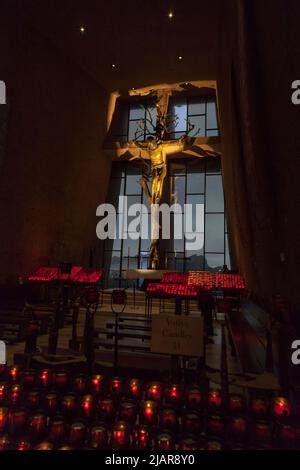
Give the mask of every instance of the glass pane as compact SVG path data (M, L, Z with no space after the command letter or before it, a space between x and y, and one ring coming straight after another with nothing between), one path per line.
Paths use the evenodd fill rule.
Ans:
M206 177L206 212L224 212L224 198L223 194L222 175L211 175Z
M205 102L202 98L196 97L192 98L189 98L188 103L188 114L190 115L205 114Z
M228 234L226 234L225 237L225 264L226 264L228 269L230 270L231 268L230 254L229 245Z
M206 263L205 270L211 271L215 272L224 270L223 269L224 261L224 255L222 254L206 254Z
M138 255L139 243L139 239L135 240L131 240L133 239L129 238L130 234L128 234L128 238L125 240L123 240L123 256L130 257L136 256Z
M129 125L128 140L130 141L134 140L138 140L139 141L144 140L144 125L142 122L136 121L130 121Z
M130 107L129 116L129 120L139 120L144 119L145 115L145 110L143 106L138 104L131 104Z
M188 120L189 124L194 126L194 127L189 134L192 137L201 137L205 136L205 116L189 116Z
M105 275L107 280L110 281L114 281L112 280L119 276L120 268L120 252L114 251L110 252L105 252L104 255L104 259Z
M126 180L126 193L127 195L134 194L141 194L141 187L139 183L140 177L141 179L141 174L133 174L127 173Z
M218 128L216 112L216 103L213 101L208 101L207 104L207 129L213 129Z
M186 269L187 271L198 270L203 270L204 268L204 259L203 252L201 253L195 254L191 254L191 252L187 252L186 254L187 258L186 259Z
M218 253L224 252L224 214L206 214L205 223L205 251L208 252L220 252Z
M189 235L191 235L188 240L186 238L186 248L185 253L187 257L192 258L199 258L200 255L202 259L204 244L204 233L201 233L197 232L197 248L195 245L190 247L190 241L194 241L195 233ZM185 236L189 236L188 232ZM198 249L193 249L194 247Z
M146 249L145 251L141 251L140 258L140 269L147 269L148 265L148 252Z
M184 131L178 132L170 133L169 138L171 140L175 140L179 139L183 136L186 135L186 128Z
M147 134L151 134L150 135L155 133L155 129L157 117L157 108L153 107L147 107L146 117L147 119L146 126L146 130Z
M218 129L213 129L215 130L208 130L207 129L206 134L208 137L213 136L219 136L219 132Z
M196 172L188 172L187 175L187 193L193 194L198 193L203 193L204 191L204 185L205 177L204 173Z
M186 200L186 204L192 205L192 214L189 212L191 212L190 208L185 207L185 230L190 232L195 231L204 232L204 195L187 195ZM192 227L191 225L191 221L189 220L191 215L192 215ZM196 208L196 205L201 206ZM195 218L198 217L198 220ZM199 219L200 216L200 221Z
M172 203L176 203L181 205L183 208L183 206L185 202L185 177L179 176L175 176L173 179L173 186Z
M172 130L176 132L182 131L186 131L187 125L186 118L187 120L187 108L186 99L182 99L180 100L176 100L171 106L171 113L173 117L177 117L177 124Z
M138 267L138 257L131 257L123 256L122 263L122 271L126 273L126 270L129 269L137 269Z

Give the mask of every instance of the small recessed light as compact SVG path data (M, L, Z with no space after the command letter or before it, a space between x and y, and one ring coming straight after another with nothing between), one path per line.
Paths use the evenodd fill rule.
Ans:
M172 19L174 15L173 16L173 12L170 11L168 14L168 16L171 20Z
M112 69L113 68L116 68L116 64L111 64Z
M84 26L81 26L80 28L80 32L83 33L85 33L86 29Z
M178 56L178 60L182 60L183 58L183 56Z
M130 88L133 90L135 90L135 87Z

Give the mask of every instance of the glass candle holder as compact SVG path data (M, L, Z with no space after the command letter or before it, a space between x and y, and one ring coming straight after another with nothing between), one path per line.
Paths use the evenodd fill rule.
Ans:
M45 414L41 413L35 413L29 420L29 427L30 433L34 439L40 438L45 435L47 428L47 418Z
M90 447L94 449L104 449L108 447L108 431L105 425L100 424L96 424L98 425L93 426L90 433Z
M61 407L62 413L68 417L72 416L75 414L76 404L76 397L74 393L69 393L65 395L64 395L61 401Z
M85 395L82 397L81 404L82 415L86 418L90 419L94 414L94 401L93 396L89 394L90 395Z
M35 446L34 450L41 451L49 451L54 450L54 446L51 442L45 441L44 441Z
M183 451L194 451L198 449L197 442L193 437L185 437L181 439L179 443L179 449Z
M229 396L228 407L229 411L233 413L239 413L245 410L245 402L244 398L240 395L231 395Z
M2 433L5 431L8 424L8 420L9 416L8 409L4 407L0 407L0 433Z
M25 402L27 407L32 410L33 410L37 409L40 403L40 394L38 390L31 390L33 391L29 391L26 395L26 399Z
M43 370L39 372L38 378L39 384L42 388L49 388L52 382L52 371L48 369L43 369Z
M25 411L21 409L17 410L16 411L15 409L10 411L9 418L9 430L11 435L14 435L19 434L23 432L26 426L27 419L27 415Z
M70 442L72 446L77 447L81 447L84 443L86 435L86 426L81 422L75 422L71 425L70 430Z
M58 395L54 392L50 392L45 396L44 401L45 410L49 416L53 416L56 412L58 407Z
M98 395L103 392L104 384L104 376L103 376L99 374L93 374L90 380L90 390L92 394Z
M3 435L1 436L0 437L0 451L4 451L9 450L12 448L12 443L10 437L7 435Z
M130 443L130 436L129 429L127 423L123 421L118 421L113 427L111 435L111 444L112 448L123 449L128 448Z
M51 441L57 443L62 441L66 435L67 428L66 423L63 417L58 416L51 419L49 426L49 437Z
M225 426L224 427L224 422L221 416L217 415L213 415L208 417L208 429L210 434L219 436L223 434Z
M27 451L32 449L30 441L29 441L26 439L22 439L18 441L16 446L16 450L21 451Z
M97 406L98 412L100 419L107 422L111 422L114 418L115 414L115 409L113 400L110 398L102 398L104 399L100 399Z
M59 390L65 390L69 382L69 380L68 375L66 371L55 371L53 375L54 383L55 387Z
M13 383L17 383L20 381L21 375L21 371L20 367L16 366L10 366L8 370L8 374L11 382Z
M193 409L197 409L201 407L203 402L202 392L198 386L194 385L189 387L186 392L186 402L187 408Z
M120 378L116 377L115 377L111 379L109 386L109 390L111 394L114 398L118 398L122 395L123 387L122 381Z
M87 382L86 378L83 374L79 374L81 375L76 376L73 381L73 389L75 393L82 394L86 391L87 387Z
M150 447L151 443L151 438L149 430L146 426L141 425L134 429L133 434L133 447L136 449L146 449Z
M123 401L120 405L120 409L119 413L120 415L120 419L132 424L134 424L136 420L137 414L137 407L135 402L131 401L127 400L129 401Z
M35 370L33 369L28 369L23 372L23 384L27 389L27 387L31 387L34 385L35 381Z
M6 401L8 397L8 384L4 382L2 383L0 383L0 406L4 404Z
M236 416L237 417L232 417L229 423L229 429L231 433L231 434L235 436L235 439L242 440L246 437L247 431L247 421L245 418Z
M158 419L158 406L156 402L151 400L146 400L148 401L143 402L141 406L140 421L146 424L152 425L157 423Z
M177 384L172 384L165 388L165 392L164 394L166 403L171 404L174 406L178 406L180 404L182 396L181 389L179 385Z
M153 382L149 384L148 385L146 391L146 397L148 400L152 400L158 402L160 402L162 398L163 388L162 389L162 384L158 382Z
M209 440L206 447L207 451L221 451L223 447L221 442L216 440Z
M22 396L22 386L19 384L13 384L11 388L10 395L10 402L12 406L15 406L19 404L21 400Z
M266 415L268 411L268 405L265 399L261 398L257 397L259 398L254 398L251 403L251 409L252 413L256 416L262 415Z
M220 390L216 389L213 389L209 391L208 398L208 405L210 409L221 409L222 405L222 396Z
M259 421L255 423L254 428L254 438L257 443L269 443L271 440L271 431L269 423L264 421Z
M75 449L71 446L67 444L65 444L58 448L59 451L70 451Z
M284 397L277 397L274 399L273 406L273 412L276 417L286 417L290 416L291 412L291 405L288 399Z
M190 411L191 412L186 412L183 416L183 428L186 433L189 433L197 435L202 431L203 425L201 416L198 413Z
M126 385L126 395L134 399L138 399L141 397L142 391L142 385L140 380L133 378L128 381Z
M165 408L161 411L159 419L160 427L163 428L170 429L175 431L178 425L177 414L175 410L171 408Z
M173 438L171 434L166 432L163 432L159 434L158 435L155 439L155 449L160 450L173 450L174 448L174 443Z
M279 440L279 441L284 447L291 448L296 448L296 434L295 429L294 427L290 425L285 424L280 426L278 434Z

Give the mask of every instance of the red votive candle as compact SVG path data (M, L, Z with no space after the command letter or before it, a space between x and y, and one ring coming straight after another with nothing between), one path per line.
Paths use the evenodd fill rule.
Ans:
M285 446L287 446L293 448L295 443L296 437L296 433L294 428L290 425L282 425L279 430L279 439L281 443Z
M202 431L202 420L199 414L195 412L188 412L184 414L183 419L183 428L185 432L197 435L198 434Z
M122 393L122 381L120 378L114 377L116 378L112 378L109 388L112 395L112 396L116 397L120 397Z
M122 449L129 447L130 441L130 436L128 427L127 423L123 421L118 421L114 426L112 430L111 439L111 446L114 448L120 448L118 449L124 448Z
M22 390L22 388L20 384L15 384L11 386L10 398L11 404L14 406L18 404L21 400Z
M199 408L202 404L202 394L200 388L196 386L192 386L188 388L186 394L186 404L188 408Z
M49 414L51 417L56 412L58 405L58 397L56 393L55 392L51 392L46 395L44 400L45 402L45 407L48 415Z
M83 394L86 390L87 385L86 378L83 374L81 374L74 378L73 385L73 389L75 393Z
M180 403L181 399L181 390L179 385L177 384L171 384L173 385L169 385L165 390L165 398L166 402L170 404L177 405Z
M162 397L162 391L163 393L162 386L159 382L152 382L147 386L146 395L147 399L149 400L160 401Z
M214 389L213 389L209 391L208 400L208 404L210 408L220 409L222 405L222 398L220 390Z
M5 383L0 383L0 406L5 403L6 400L8 395L8 385Z
M73 447L69 446L71 445L65 444L58 448L59 451L65 451L74 450Z
M68 383L68 375L66 371L58 371L54 372L54 383L57 388L61 390L63 390L67 387Z
M142 404L141 411L140 419L145 423L149 424L154 424L157 422L158 416L158 406L156 402L149 400L147 400Z
M68 416L72 416L75 410L76 404L76 398L75 394L71 393L69 393L63 396L61 403L61 407L63 414L67 415Z
M260 422L255 423L254 431L254 435L255 439L258 443L262 442L265 443L270 441L271 439L271 431L270 427L268 423L263 421L258 421Z
M99 395L97 394L100 394L102 392L104 383L104 376L97 374L96 374L92 376L90 382L90 387L91 393Z
M7 435L3 435L1 436L0 437L0 451L5 451L10 449L12 444L11 443L10 437Z
M138 426L133 432L133 447L136 449L145 449L149 447L151 443L151 439L149 431L145 426Z
M108 433L107 428L103 425L98 424L92 427L90 435L90 447L94 449L100 449L107 448L108 446Z
M94 412L94 400L92 395L84 395L81 401L81 407L83 416L87 418L91 418L93 416Z
M38 408L40 401L40 395L38 391L36 390L32 390L27 393L26 400L26 405L29 409L33 410Z
M162 410L160 414L160 418L159 423L160 421L160 427L163 428L175 430L177 427L178 422L177 419L177 414L175 410L170 408L166 408Z
M121 403L120 408L120 419L130 423L132 424L135 423L137 415L137 408L135 402L131 401L125 401Z
M262 398L255 398L252 400L251 409L253 414L256 415L264 415L266 414L268 410L268 406L266 401Z
M155 449L160 450L173 450L174 448L174 444L172 435L166 432L162 432L156 437L155 442Z
M283 397L276 397L274 400L273 407L273 411L276 417L286 417L290 416L291 412L291 405L288 399Z
M23 431L26 425L27 416L25 411L21 409L17 410L13 410L11 411L9 416L10 428L10 433L13 434L18 434Z
M20 381L19 380L21 376L21 371L19 367L17 366L11 366L9 369L8 373L11 381L12 383L16 383Z
M32 369L28 369L30 370L25 370L23 374L23 383L25 387L29 387L33 386L33 385L35 381L35 371Z
M76 447L79 447L83 445L85 439L86 433L86 426L81 422L76 422L71 425L70 432L70 443Z
M237 412L241 412L244 410L245 406L245 402L242 396L238 395L230 395L229 397L229 401L228 406L230 411L234 413Z
M185 451L194 451L198 449L197 442L191 437L186 437L182 439L181 439L179 443L179 449Z
M45 441L40 443L34 448L34 450L43 451L50 451L54 449L53 443Z
M245 437L247 430L247 422L245 418L241 417L234 417L230 419L229 428L231 432L235 437L235 438L242 439Z
M222 418L221 417L217 415L213 415L208 418L208 427L209 431L211 434L220 435L224 432L224 422Z
M3 433L8 423L8 417L9 417L8 413L8 409L3 407L1 407L0 410L0 433Z
M22 440L18 441L16 448L16 450L20 451L24 451L31 450L31 443L25 439L20 439Z
M44 435L46 431L47 421L47 416L42 413L37 413L31 417L29 421L29 428L33 437L38 438Z
M140 380L133 378L128 381L126 385L126 395L132 398L133 398L137 399L141 397L142 389L141 383Z
M49 433L49 437L51 441L58 442L62 441L66 434L66 425L65 420L61 417L57 417L53 418L50 423Z
M98 408L99 413L100 417L102 420L110 422L114 418L115 412L113 400L109 398L105 398L99 400L97 408Z
M51 384L52 378L52 373L51 371L47 369L43 369L39 374L39 381L40 385L44 388L48 388Z

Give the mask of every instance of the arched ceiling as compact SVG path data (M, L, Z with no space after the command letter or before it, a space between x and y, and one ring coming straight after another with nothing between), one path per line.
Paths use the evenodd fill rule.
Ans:
M159 0L111 0L106 2L99 0L4 0L7 8L13 17L20 17L39 34L47 38L87 71L108 91L129 89L164 82L175 82L197 80L216 79L216 55L218 35L219 11L219 0L175 0L171 1ZM171 10L175 16L171 19L167 16ZM86 31L79 31L82 25ZM180 61L179 56L184 57ZM112 68L113 63L116 67Z

